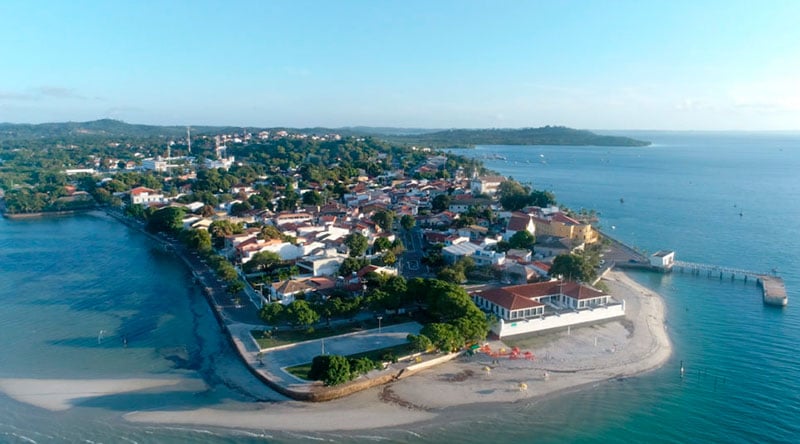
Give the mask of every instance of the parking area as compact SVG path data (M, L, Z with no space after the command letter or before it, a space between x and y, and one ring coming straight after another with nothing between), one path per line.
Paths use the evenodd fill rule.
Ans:
M264 360L271 369L275 370L311 362L315 356L322 354L349 355L399 345L405 343L408 334L419 334L422 326L416 322L412 322L338 336L321 339L307 341L264 351Z

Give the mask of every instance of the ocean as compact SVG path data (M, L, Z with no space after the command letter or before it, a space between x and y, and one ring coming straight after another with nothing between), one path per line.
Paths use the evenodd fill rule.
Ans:
M643 251L674 249L678 259L780 274L786 282L790 301L786 308L765 307L755 283L686 274L631 273L633 278L665 297L668 333L675 349L671 360L660 369L632 377L604 382L544 399L508 405L479 405L442 412L446 420L405 428L348 433L316 433L300 436L272 430L248 430L136 424L124 420L125 412L163 407L252 409L255 400L225 377L243 370L220 335L210 311L183 264L142 235L107 217L93 215L18 221L0 220L0 381L157 378L177 380L174 389L85 398L67 410L52 412L0 394L0 442L313 442L543 442L796 442L800 432L800 360L795 350L800 339L800 178L800 134L635 132L627 135L655 142L649 147L482 146L459 153L482 158L489 168L538 188L553 191L561 205L598 210L603 231ZM680 378L679 363L683 362L687 373Z

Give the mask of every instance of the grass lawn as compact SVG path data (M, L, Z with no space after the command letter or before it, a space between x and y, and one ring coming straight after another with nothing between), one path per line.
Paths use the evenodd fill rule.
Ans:
M393 359L384 359L388 355L395 358L409 355L409 354L413 353L409 343L373 350L363 352L346 356L349 358L356 358L367 357L374 361L378 361L385 362ZM308 380L308 374L311 368L311 362L304 364L286 368L286 371L304 380Z

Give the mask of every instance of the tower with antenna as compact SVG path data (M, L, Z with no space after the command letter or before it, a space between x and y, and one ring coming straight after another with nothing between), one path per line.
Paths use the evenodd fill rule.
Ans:
M187 138L188 154L191 155L191 142L190 127L187 127Z

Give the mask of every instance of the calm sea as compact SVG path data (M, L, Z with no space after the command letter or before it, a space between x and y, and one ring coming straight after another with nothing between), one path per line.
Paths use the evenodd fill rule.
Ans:
M759 290L751 283L685 275L633 274L634 278L663 295L668 309L668 331L674 343L674 357L661 369L636 377L606 383L528 404L474 407L445 412L446 421L418 426L412 430L378 430L355 434L311 434L305 438L279 432L155 426L126 423L123 413L162 407L249 409L254 401L225 379L225 375L242 370L219 333L205 302L191 285L188 270L145 237L107 218L91 216L0 223L0 379L28 378L43 379L173 378L205 388L178 392L157 391L88 398L67 411L51 412L0 395L0 442L291 442L302 441L359 442L367 440L397 442L796 442L800 432L800 359L796 351L800 336L800 177L800 135L637 133L633 136L654 141L654 146L642 148L596 147L479 147L462 153L478 157L503 156L508 160L485 159L488 167L538 188L552 190L563 205L600 211L602 229L646 252L673 248L680 259L762 271L777 270L787 283L791 303L784 309L762 306ZM679 378L679 361L684 361L687 376ZM119 346L124 337L129 347Z

